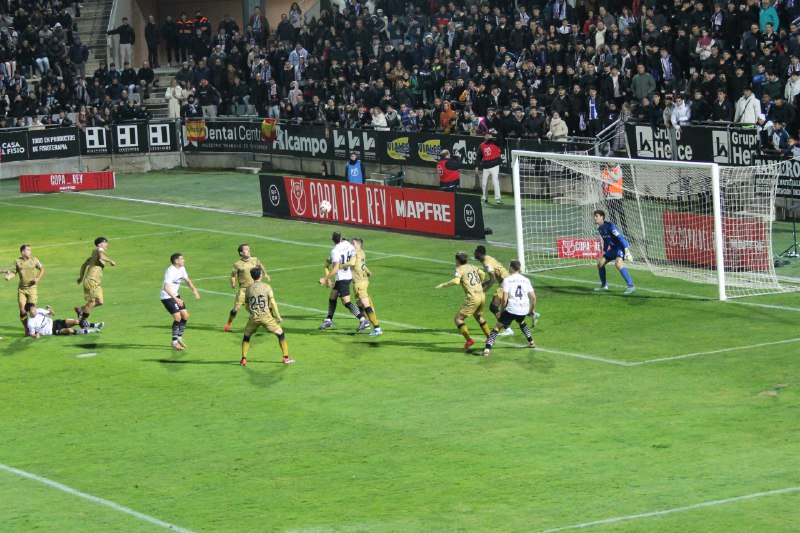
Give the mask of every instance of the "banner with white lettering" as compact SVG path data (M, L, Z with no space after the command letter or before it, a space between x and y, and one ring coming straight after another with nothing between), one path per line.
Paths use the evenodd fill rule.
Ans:
M55 128L28 132L29 159L34 160L74 157L79 155L79 150L78 129L73 127L67 127L63 128Z
M653 128L649 125L632 123L626 123L627 146L631 158L704 162L711 162L726 165L748 166L754 164L760 147L759 136L756 130L751 127L736 126L686 125L674 132L674 140L670 138L670 131L665 128Z
M2 151L2 162L5 163L19 161L26 161L31 159L28 148L28 142L27 131L23 130L4 131L0 130L0 148Z
M278 216L388 229L436 235L484 238L483 216L479 197L445 192L372 185L363 185L331 180L318 180L299 177L285 177L270 175L260 175L263 216ZM330 201L332 208L328 214L319 213L319 205L322 200Z
M99 172L75 172L29 175L20 175L20 192L27 193L41 193L88 190L115 189L115 171L101 171Z
M782 162L779 168L778 184L776 192L777 197L796 199L800 199L800 160L792 159L787 160L777 155L759 155L753 163L757 165L766 164L773 164L782 160Z

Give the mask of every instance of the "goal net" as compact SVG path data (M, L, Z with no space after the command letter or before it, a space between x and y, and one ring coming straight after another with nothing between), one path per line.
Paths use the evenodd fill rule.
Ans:
M771 235L778 170L778 164L752 167L720 167L715 164L638 160L581 155L512 151L518 253L525 271L532 272L594 263L601 254L602 243L592 216L597 208L606 211L606 219L616 225L628 239L635 262L628 267L648 269L656 275L718 285L720 299L781 292L788 289L780 285L774 270Z

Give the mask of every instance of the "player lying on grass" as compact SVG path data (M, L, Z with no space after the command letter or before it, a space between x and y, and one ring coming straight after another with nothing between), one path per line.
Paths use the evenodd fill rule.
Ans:
M104 326L103 322L95 324L89 323L84 327L80 327L80 321L76 319L54 319L50 317L55 314L49 305L44 309L40 309L34 303L30 302L25 305L25 310L28 315L27 327L29 331L30 336L37 339L43 336L60 335L79 335L99 332ZM74 329L77 325L78 329Z
M488 357L498 334L510 326L513 321L518 323L531 348L535 348L535 343L531 334L530 329L525 321L526 316L534 317L535 311L536 295L530 280L519 273L521 265L517 259L510 261L509 270L510 274L504 279L502 286L503 296L502 295L503 308L496 326L487 339L482 355Z

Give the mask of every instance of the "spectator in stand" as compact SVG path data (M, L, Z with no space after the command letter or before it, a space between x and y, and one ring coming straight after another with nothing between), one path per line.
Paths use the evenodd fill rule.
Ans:
M145 28L145 39L148 50L148 62L155 68L159 68L158 53L158 46L160 42L161 32L156 23L153 15L149 15Z
M202 110L203 116L210 118L215 118L217 115L217 105L221 103L220 95L216 88L210 85L208 79L202 78L199 83L196 95Z
M180 114L181 118L188 119L192 119L203 118L203 111L201 107L197 103L195 99L194 95L189 95L185 104L181 108Z
M143 61L142 66L138 71L136 75L138 83L138 92L142 95L142 99L146 100L150 98L150 93L155 81L155 74L148 61Z
M735 107L734 122L745 124L755 124L761 111L761 108L758 100L753 94L752 88L746 85L743 89L743 95L737 102Z
M290 42L294 40L295 36L295 30L288 18L288 14L281 14L281 20L277 26L276 31L276 39L280 41L286 41Z
M194 20L194 30L200 29L204 37L210 41L211 37L211 25L208 19L198 10L195 15Z
M181 59L179 56L179 47L180 29L178 24L169 14L166 18L164 23L161 28L161 37L165 42L167 62L168 67L172 67L172 59L174 53L175 61L176 63L180 63Z
M81 37L75 34L73 43L70 47L68 56L73 64L77 67L78 75L83 78L86 76L86 63L89 57L89 50L87 46L81 42Z
M195 34L194 21L189 19L188 18L185 12L181 13L180 18L177 22L177 42L180 58L175 57L177 61L184 62L188 60L193 39Z
M672 110L671 119L672 125L675 130L680 130L681 126L687 125L691 119L691 110L685 101L682 95L679 94L675 96L675 104Z
M251 29L255 44L261 46L265 44L270 34L269 25L267 19L262 13L260 7L256 6L248 21L248 25Z
M170 82L170 86L166 89L165 98L168 103L168 118L173 119L180 118L181 114L181 107L183 99L183 91L179 84L177 79L173 78Z
M240 31L238 24L232 19L227 12L223 17L218 26L218 32L223 29L227 35L232 35L236 32Z
M550 122L549 130L547 133L547 138L555 141L566 142L568 138L569 131L566 123L560 117L558 112L553 112Z
M136 70L132 68L128 61L123 62L123 69L120 74L120 85L129 92L127 93L132 95L137 85L137 74Z
M631 83L631 88L634 100L640 101L644 98L650 96L656 89L656 83L651 73L647 72L644 64L638 64L636 68L637 72L633 77Z
M114 29L106 32L107 35L118 35L119 39L118 48L118 61L122 64L133 61L132 51L132 47L135 43L136 38L134 29L129 25L127 17L123 17L121 25Z
M712 107L711 120L715 121L730 122L733 120L734 112L730 100L728 100L725 89L721 88L717 92L717 96Z

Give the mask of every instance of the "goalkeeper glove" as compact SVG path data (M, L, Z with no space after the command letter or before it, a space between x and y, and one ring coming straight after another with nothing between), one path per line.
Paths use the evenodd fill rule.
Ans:
M629 248L626 248L624 254L624 260L632 262L633 260L633 258L632 253L631 253Z

